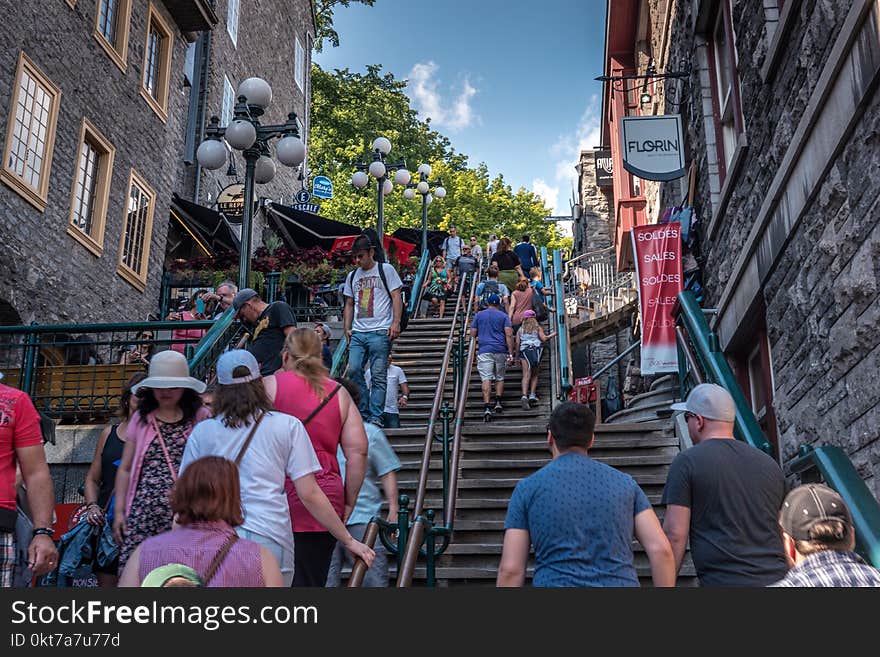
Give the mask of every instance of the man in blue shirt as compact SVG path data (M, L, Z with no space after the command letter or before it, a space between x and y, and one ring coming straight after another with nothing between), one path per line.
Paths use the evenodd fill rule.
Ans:
M488 307L476 313L471 326L471 335L477 337L478 345L477 367L481 379L484 408L484 421L491 421L493 407L490 402L493 381L495 384L495 394L494 413L500 413L503 409L500 399L503 394L504 380L507 365L514 361L514 344L510 317L499 309L500 299L498 294L492 293L487 298Z
M520 260L520 264L523 272L527 275L531 268L540 266L540 261L537 252L536 247L530 243L530 237L527 233L522 236L522 241L513 248L514 252Z
M502 555L497 580L497 586L522 586L525 579L530 543L535 549L534 586L572 587L587 586L640 586L633 560L632 540L635 535L648 554L654 586L675 586L675 564L672 549L646 496L632 477L591 459L587 453L593 442L594 415L586 405L565 401L552 412L548 426L548 443L552 456L551 462L517 484L508 507Z

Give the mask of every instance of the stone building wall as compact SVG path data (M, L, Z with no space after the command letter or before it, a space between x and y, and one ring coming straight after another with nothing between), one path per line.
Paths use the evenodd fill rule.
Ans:
M0 184L0 300L13 307L23 322L54 323L142 320L157 307L166 236L169 201L176 182L176 169L167 163L181 160L187 92L181 83L186 43L161 1L153 4L174 31L167 120L163 122L140 95L149 2L132 0L125 73L119 69L94 38L96 0L80 0L73 8L66 2L55 0L35 0L27 2L7 2L0 5L0 104L2 120L2 140L5 145L16 66L22 50L61 91L46 209L42 213L6 184ZM93 123L115 148L102 253L97 257L67 233L79 139L83 116ZM117 274L130 168L134 168L156 192L146 289L139 291Z
M673 2L666 65L670 71L692 64L688 98L681 108L689 156L696 164L696 206L703 228L705 306L722 310L715 324L726 352L735 349L747 336L744 328L758 315L765 315L771 354L775 409L783 463L794 456L799 444L834 444L844 448L876 495L880 490L880 393L872 382L880 365L880 287L880 184L868 172L880 170L880 99L876 88L880 73L879 4L863 0L810 0L786 4L781 12L764 0L741 0L732 3L744 128L739 155L724 182L718 177L706 41L696 33L700 9L709 2L678 0ZM666 205L679 201L681 183L663 185L662 200ZM669 106L664 113L675 113L680 108Z
M580 162L579 191L582 210L581 218L574 222L574 256L608 247L613 245L613 221L611 215L611 188L601 188L596 185L594 150L585 150L580 152Z

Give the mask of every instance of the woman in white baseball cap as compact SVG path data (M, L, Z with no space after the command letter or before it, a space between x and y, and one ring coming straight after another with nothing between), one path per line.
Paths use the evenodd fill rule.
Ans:
M128 435L116 479L113 534L121 548L120 570L137 546L146 538L171 529L173 517L168 495L177 477L186 443L195 425L210 415L199 396L206 388L204 383L190 376L188 364L183 354L171 350L158 353L150 361L148 377L131 389L139 397L138 409L129 422Z

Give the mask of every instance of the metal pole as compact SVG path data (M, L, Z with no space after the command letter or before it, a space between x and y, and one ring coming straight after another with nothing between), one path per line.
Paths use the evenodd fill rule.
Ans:
M377 202L378 210L377 229L378 237L381 247L384 240L384 196L383 192L384 182L387 176L384 176L378 180L377 185L378 198Z
M427 205L427 194L423 194L422 197L422 252L426 253L428 249L427 230Z
M239 289L250 288L250 271L252 236L253 210L255 164L260 155L258 149L250 148L243 152L246 163L244 191L244 206L240 244L239 277L238 283Z

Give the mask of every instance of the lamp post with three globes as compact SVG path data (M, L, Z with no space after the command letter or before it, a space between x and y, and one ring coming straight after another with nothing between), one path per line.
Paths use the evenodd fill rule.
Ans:
M424 163L418 167L419 183L414 183L410 182L404 192L404 197L408 200L414 200L416 192L422 196L422 253L426 252L428 248L427 228L427 207L433 201L433 197L441 199L446 196L446 189L443 187L442 178L432 182L428 180L432 172L431 165ZM431 193L431 188L435 189L433 195Z

